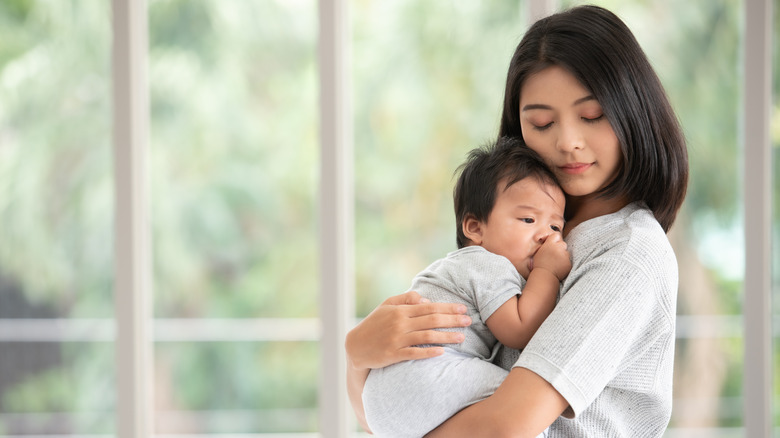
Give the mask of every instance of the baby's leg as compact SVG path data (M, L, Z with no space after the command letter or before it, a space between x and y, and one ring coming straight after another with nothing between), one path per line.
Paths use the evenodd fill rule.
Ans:
M491 395L501 383L507 375L507 371L486 361L445 348L445 354L434 358L403 362L385 368L372 370L367 380L362 396L367 422L373 433L379 437L421 437L462 409Z

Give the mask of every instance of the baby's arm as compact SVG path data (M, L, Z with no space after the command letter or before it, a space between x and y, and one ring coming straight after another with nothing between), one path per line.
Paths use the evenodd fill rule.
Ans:
M523 349L544 320L552 311L555 305L561 281L567 276L571 268L570 256L565 243L559 234L553 234L547 238L534 257L534 266L529 275L521 295L512 298L502 305L487 319L486 324L496 338L503 344L509 347L519 349Z

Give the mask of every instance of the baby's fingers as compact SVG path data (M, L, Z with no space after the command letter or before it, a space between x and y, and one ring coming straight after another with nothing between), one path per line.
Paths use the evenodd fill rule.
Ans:
M547 246L551 247L556 246L562 246L564 249L567 248L567 244L559 233L553 233L546 238L542 246Z

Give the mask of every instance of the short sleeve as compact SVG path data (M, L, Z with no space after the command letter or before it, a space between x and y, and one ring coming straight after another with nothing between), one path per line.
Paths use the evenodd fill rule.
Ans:
M487 320L498 308L511 298L520 294L526 282L507 258L483 250L478 252L470 253L470 257L467 263L462 264L463 269L462 276L467 279L468 288L472 295L475 306L483 321Z
M669 330L668 315L659 304L658 295L659 285L638 266L618 257L599 257L582 267L583 274L569 285L566 293L521 354L515 365L529 369L548 381L568 401L576 416L590 405L608 384L640 355L644 347Z

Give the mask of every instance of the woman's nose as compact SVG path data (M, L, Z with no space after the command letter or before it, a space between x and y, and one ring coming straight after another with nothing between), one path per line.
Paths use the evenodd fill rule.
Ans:
M584 147L584 139L581 131L575 126L562 124L559 130L558 141L557 145L558 149L564 152L570 152Z

